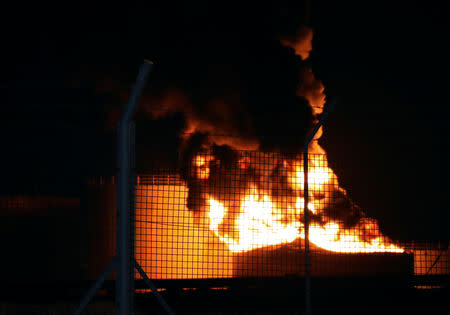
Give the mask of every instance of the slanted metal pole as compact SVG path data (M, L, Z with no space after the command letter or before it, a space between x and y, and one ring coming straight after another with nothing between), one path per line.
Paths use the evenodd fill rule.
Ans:
M116 266L117 261L115 256L107 266L100 276L90 288L86 294L83 298L79 305L72 313L72 315L79 315L84 309L104 282L112 272Z
M312 130L304 144L303 151L303 160L304 182L304 210L305 248L305 315L311 315L311 282L310 259L309 236L309 212L308 208L309 198L308 173L308 156L309 154L308 149L309 145L320 128L323 124L329 113L334 109L335 103L333 100L326 108L320 117L319 120Z
M141 65L138 76L130 97L128 105L125 110L117 129L118 135L118 150L117 157L118 161L117 188L117 224L116 228L117 238L117 252L115 256L89 290L72 314L76 315L80 314L112 271L116 268L116 313L119 315L127 315L133 313L132 302L132 298L134 291L132 283L134 279L134 240L130 233L134 233L134 194L134 181L130 180L134 177L134 125L129 126L131 119L137 108L137 103L153 64L151 61L145 60L144 64ZM129 185L133 185L132 189Z
M153 283L139 264L134 258L134 264L137 270L147 285L153 292L161 305L163 307L167 314L171 315L175 315L175 312L165 300L157 290L157 288Z
M131 179L131 171L133 167L131 159L130 128L130 124L132 117L136 111L138 101L153 64L152 62L147 60L141 65L136 82L131 94L128 104L125 108L117 129L118 144L117 155L118 164L117 187L117 263L116 282L116 312L120 315L128 315L132 313L132 282L134 274L134 265L132 262L132 240L131 233L135 233L131 229L130 224L132 219L130 206L133 200L130 195L130 185L134 187L134 183Z

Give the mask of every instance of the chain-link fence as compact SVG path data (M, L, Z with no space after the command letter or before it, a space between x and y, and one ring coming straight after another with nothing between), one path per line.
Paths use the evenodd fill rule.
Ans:
M135 258L150 279L160 280L179 279L216 279L300 276L305 276L303 163L296 155L247 151L229 151L230 155L223 153L221 147L192 156L183 169L157 169L151 174L141 174L136 177L135 196ZM449 251L448 244L419 242L398 243L388 238L380 229L375 218L368 217L347 195L339 185L336 176L328 166L324 154L309 154L309 212L310 217L309 236L311 252L311 273L312 277L398 275L409 276L446 275L450 273ZM91 245L90 276L95 277L115 255L115 177L100 177L90 181L88 194L91 222ZM137 279L142 277L136 272Z

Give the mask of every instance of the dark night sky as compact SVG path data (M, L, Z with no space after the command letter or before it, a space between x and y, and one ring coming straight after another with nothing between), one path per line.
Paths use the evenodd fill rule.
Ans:
M76 2L46 7L41 4L28 8L11 7L2 11L3 48L1 88L3 95L1 109L2 177L1 194L77 194L83 182L80 175L94 174L111 170L114 140L111 127L129 88L133 84L140 61L146 57L155 61L156 69L147 89L147 93L158 89L164 80L180 83L190 75L194 76L214 58L226 58L228 53L259 52L268 60L278 57L265 50L266 40L281 34L292 34L303 21L303 4L290 1L281 1L269 6L259 7L228 2L223 8L217 8L205 1L163 5L152 1L128 6L95 5ZM447 122L450 61L448 10L441 5L409 2L382 4L378 1L312 1L310 25L314 28L313 51L309 62L316 76L324 82L327 95L337 100L338 106L327 122L322 143L329 153L329 160L349 194L369 215L379 218L382 226L393 238L450 239L447 226L450 221L448 204L450 166L444 149L448 146L449 128ZM174 139L176 132L166 126L176 126L178 120L174 117L162 122L153 123L143 118L138 121L138 144L143 156L158 146L155 134L163 135L164 139ZM245 45L238 47L236 37L247 39ZM164 150L174 150L177 144L174 140Z

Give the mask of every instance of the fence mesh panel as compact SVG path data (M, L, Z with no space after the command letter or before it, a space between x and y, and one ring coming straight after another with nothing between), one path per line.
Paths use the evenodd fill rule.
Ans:
M205 279L218 278L304 276L305 271L304 230L304 185L303 160L296 155L247 151L226 151L217 149L194 154L188 157L182 167L177 169L166 169L156 168L151 172L136 176L135 197L135 257L150 279ZM385 275L448 276L450 272L449 243L405 242L400 244L389 239L379 228L376 220L367 216L347 195L345 191L339 187L337 178L327 164L326 157L321 154L310 154L308 166L309 201L308 208L310 219L311 276L358 276ZM90 181L88 203L91 210L91 247L90 276L95 279L115 254L116 188L114 177L103 177Z
M304 275L304 185L303 160L297 155L229 150L217 148L191 155L180 170L157 170L158 175L142 175L138 177L136 189L136 258L151 279L186 279ZM380 267L374 268L381 262L386 273L401 273L408 269L408 262L402 250L381 233L375 220L367 217L347 196L344 190L338 186L337 178L327 164L325 154L309 154L309 172L308 170L310 230L312 274L317 276L355 274L372 274L380 271Z

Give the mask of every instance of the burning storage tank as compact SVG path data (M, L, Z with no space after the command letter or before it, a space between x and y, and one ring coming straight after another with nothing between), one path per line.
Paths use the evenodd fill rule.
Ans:
M167 174L166 175L138 176L135 194L135 255L137 260L149 277L153 279L173 279L226 278L232 276L232 254L201 222L194 222L194 216L186 209L187 188L178 176ZM114 177L98 177L89 181L88 188L89 210L91 214L90 233L91 237L90 276L94 280L115 254L115 234L116 210L115 206L116 194ZM140 277L136 272L136 277Z
M216 279L250 277L266 277L303 276L305 272L304 241L300 229L299 236L293 240L274 237L269 233L277 233L284 235L287 224L282 220L277 224L269 222L264 204L259 207L263 215L260 219L249 218L248 226L237 242L231 239L234 228L218 223L223 213L209 212L200 217L187 208L189 192L188 187L178 174L166 170L163 174L137 176L136 194L135 235L135 257L151 279ZM322 248L311 239L311 274L316 277L393 275L441 276L450 274L450 250L447 243L437 246L431 243L424 244L417 242L403 243L401 247L405 248L405 252L398 247L393 247L389 250L365 250L362 244L347 240L343 243L340 252ZM89 275L91 279L95 279L115 254L115 245L116 189L114 177L91 179L88 185L87 203L90 220L90 248ZM247 213L236 209L242 222ZM217 231L227 232L229 239L224 239ZM421 285L417 288L433 288L437 286ZM337 240L332 238L324 233L323 238ZM244 241L243 234L252 236ZM244 207L249 201L244 198ZM356 252L355 248L363 249ZM136 278L141 278L136 272ZM335 241L332 245L340 244Z
M187 85L166 86L152 97L144 109L154 121L176 112L184 118L179 127L178 165L169 170L161 170L156 160L154 170L148 175L138 176L135 191L135 254L137 260L151 279L188 279L304 275L305 212L310 216L309 237L312 248L311 258L312 274L316 276L343 275L410 274L413 266L410 254L382 233L376 220L368 216L348 197L328 163L326 152L318 143L323 131L321 127L309 144L308 195L305 195L304 168L301 153L306 134L319 119L325 105L324 87L304 61L309 55L312 31L305 27L300 34L305 40L265 42L276 57L268 63L258 52L259 46L246 44L245 49L258 50L245 60L239 57L232 67L233 79L226 81L224 86L217 86L217 82L221 82L223 66L205 65L205 72L199 69L199 82L190 82L191 78L179 81ZM109 207L110 212L102 214L100 209L114 200L114 191L106 194L93 183L94 200L108 199L93 208L93 218L109 216L104 225L111 226L109 241L113 240L115 207ZM102 267L113 257L115 241L111 245ZM287 85L278 81L286 76ZM271 69L271 76L266 69L262 65ZM98 256L94 255L94 262L98 261Z
M232 276L232 254L207 226L205 220L198 220L186 209L186 202L188 195L188 190L178 176L139 176L136 188L136 258L149 277L153 279L176 279L227 278Z
M191 105L179 94L159 101L167 112L178 112L184 114L185 124L180 134L178 165L170 169L161 169L162 161L150 161L155 164L150 175L138 175L135 190L135 256L143 270L153 279L197 279L305 275L304 241L305 235L305 212L310 216L309 238L312 247L311 260L313 276L348 275L411 274L413 264L410 255L381 232L376 220L367 216L347 195L334 172L328 165L326 151L317 143L323 133L321 127L308 146L308 196L305 195L304 167L300 149L308 129L319 120L325 105L324 87L306 67L300 74L302 83L294 94L278 100L275 93L269 97L269 102L280 102L291 115L287 118L285 113L275 117L295 128L279 130L270 124L267 116L244 123L238 120L230 122L225 118L237 116L242 107L224 99L200 108ZM110 244L96 274L104 267L114 254L115 186L107 184L105 192L94 183L91 190L95 194L92 219L108 217L102 228L96 229L93 223L93 233L103 233L97 239ZM93 252L93 266L99 262L99 251L95 245ZM161 118L161 112L151 110L154 119ZM255 99L246 106L254 111ZM285 132L290 131L291 138L287 139ZM101 212L106 205L110 212ZM220 113L210 113L211 108Z
M207 212L195 214L188 209L189 191L187 186L178 174L167 173L163 175L142 175L137 177L135 204L136 204L135 225L135 257L150 279L200 279L248 277L275 277L295 275L300 276L305 274L304 251L301 227L290 228L288 219L282 219L282 215L268 205L268 199L243 197L242 202L236 197L238 194L228 196L228 202L242 203L234 209L235 213L225 213L225 208L209 200L206 205ZM401 249L364 251L364 246L359 252L353 249L359 245L347 240L345 246L350 250L341 252L331 251L312 244L311 255L311 272L313 276L374 275L380 274L387 275L411 274L413 265L410 255L403 253ZM90 210L92 214L90 277L95 278L114 255L115 247L115 186L112 178L108 181L102 178L90 182L88 196L92 201ZM251 202L255 203L253 210L245 209ZM287 211L287 205L281 207L281 211ZM221 189L218 184L211 189ZM260 218L255 217L259 211ZM214 206L221 208L219 212Z

